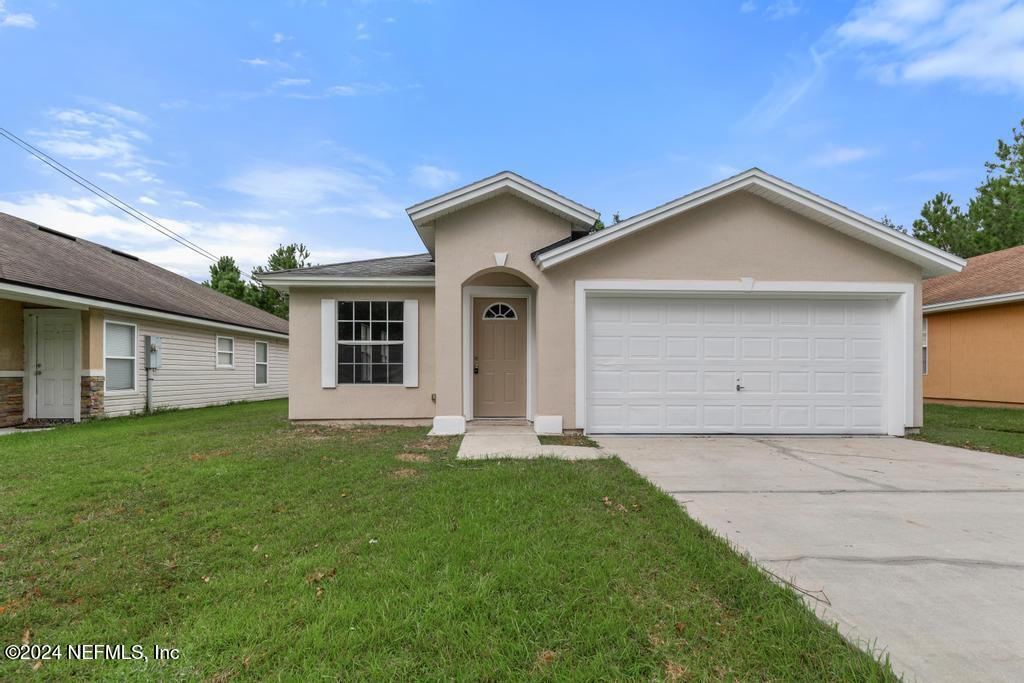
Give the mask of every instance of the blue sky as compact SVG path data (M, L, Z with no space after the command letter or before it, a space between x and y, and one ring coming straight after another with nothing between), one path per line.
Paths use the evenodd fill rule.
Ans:
M304 241L318 263L423 251L403 208L462 184L509 168L610 216L616 211L625 217L755 165L875 218L886 214L908 226L924 201L943 189L964 202L984 176L983 164L1024 115L1024 3L1001 0L870 0L852 3L769 0L646 3L393 1L243 3L151 2L72 3L0 0L0 124L215 253L232 255L249 268L282 242ZM107 207L5 141L0 140L0 209L134 253L193 277L204 277L208 262Z

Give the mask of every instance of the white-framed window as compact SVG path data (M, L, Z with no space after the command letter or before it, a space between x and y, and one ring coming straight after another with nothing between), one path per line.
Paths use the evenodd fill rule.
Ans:
M403 353L404 349L404 301L337 301L338 384L379 384L404 385Z
M111 321L104 321L104 361L105 393L132 392L136 391L137 359L137 325L130 323Z
M216 336L216 368L223 368L234 369L234 364L235 341L233 337Z
M498 302L490 305L484 312L482 318L485 320L516 320L517 316L516 311L508 304L502 302Z
M924 317L922 328L922 374L927 376L928 372L928 319Z
M266 386L268 383L269 361L269 346L268 342L262 341L255 341L255 386Z

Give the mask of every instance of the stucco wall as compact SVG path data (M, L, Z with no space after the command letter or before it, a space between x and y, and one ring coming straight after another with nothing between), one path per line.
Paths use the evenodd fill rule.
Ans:
M565 425L575 424L574 296L577 279L692 279L733 280L748 276L761 280L808 281L890 282L913 283L915 291L916 320L920 320L920 269L914 265L748 193L737 193L541 272L535 267L529 253L567 235L569 224L534 206L509 196L484 201L438 221L436 228L437 250L437 415L462 415L462 327L461 284L478 272L495 269L494 251L508 251L507 271L518 273L537 287L537 415L563 415ZM919 374L914 389L915 405L914 426L921 423L921 390ZM915 367L920 367L920 348L915 349ZM921 338L918 321L915 340Z
M429 288L359 290L294 288L290 292L290 356L289 414L292 419L417 419L434 417L435 411L432 396L435 390L435 328L434 291ZM400 300L415 299L419 301L419 333L418 342L419 386L414 388L392 385L340 385L332 389L321 389L321 299L345 300Z
M1018 303L931 314L927 316L929 323L929 368L924 380L924 398L936 399L1024 404L1024 304Z

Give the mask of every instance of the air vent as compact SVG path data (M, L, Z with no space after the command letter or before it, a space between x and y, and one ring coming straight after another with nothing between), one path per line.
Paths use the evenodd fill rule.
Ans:
M138 257L118 250L112 249L108 249L111 253L134 261L138 261L139 259Z
M47 227L36 225L37 229L43 232L51 234L71 241L77 241L77 238L71 235L69 235Z

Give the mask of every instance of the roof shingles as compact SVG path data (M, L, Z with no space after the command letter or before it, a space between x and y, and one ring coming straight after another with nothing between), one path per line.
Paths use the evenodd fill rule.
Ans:
M974 257L967 259L967 266L959 273L931 278L923 282L923 305L928 305L961 301L996 295L1024 292L1024 245Z
M8 214L0 213L0 281L153 310L266 331L287 334L289 322L145 261L117 253L96 243L55 234L32 223Z
M432 257L428 252L414 255L379 258L350 262L314 266L297 269L275 271L263 277L269 281L280 275L294 275L351 278L427 277L433 277L435 273L435 264Z

